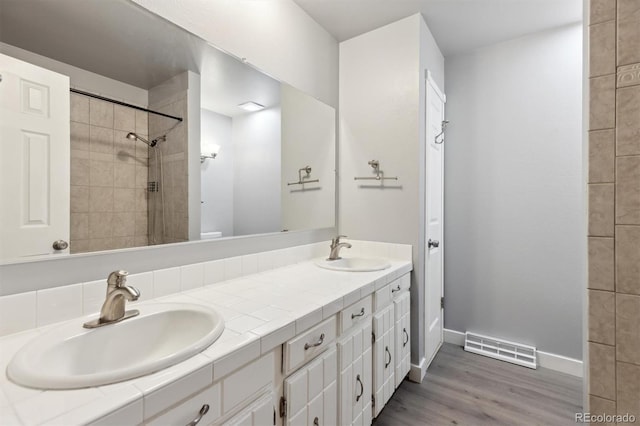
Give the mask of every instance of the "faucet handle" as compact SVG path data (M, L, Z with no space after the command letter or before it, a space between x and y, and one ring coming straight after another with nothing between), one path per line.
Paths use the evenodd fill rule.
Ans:
M108 279L107 278L107 283L109 286L113 286L120 287L124 285L126 281L126 279L129 273L127 271L121 270L117 270L119 271L114 271L110 273Z

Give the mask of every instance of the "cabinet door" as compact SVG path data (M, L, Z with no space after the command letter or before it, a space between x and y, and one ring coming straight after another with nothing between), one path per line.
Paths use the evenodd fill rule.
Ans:
M394 303L374 315L373 320L373 331L375 336L375 340L373 346L373 389L375 401L373 416L376 417L390 398L395 389L395 372L394 363L395 343L394 320Z
M336 410L337 402L337 353L334 347L318 358L304 366L298 371L284 380L284 397L286 401L286 415L285 426L312 426L335 425L337 416Z
M346 426L350 425L367 426L371 424L371 391L372 387L371 376L371 365L372 357L371 342L372 330L370 321L366 321L338 341L339 392L339 425Z
M223 424L223 426L264 426L273 424L274 409L273 402L273 394L265 394L253 403L249 405Z
M406 292L394 300L395 320L395 359L394 363L395 369L395 385L396 389L400 385L410 369L410 353L411 349L410 334L410 294Z

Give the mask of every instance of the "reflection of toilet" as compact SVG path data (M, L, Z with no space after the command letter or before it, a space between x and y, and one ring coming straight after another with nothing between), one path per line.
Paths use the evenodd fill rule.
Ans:
M204 232L200 234L201 238L201 240L213 239L220 238L222 237L222 233L218 231L214 231L216 232Z

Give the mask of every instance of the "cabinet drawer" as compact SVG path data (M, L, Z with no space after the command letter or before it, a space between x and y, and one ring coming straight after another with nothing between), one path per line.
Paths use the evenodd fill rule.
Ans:
M392 298L397 299L401 295L402 295L408 291L410 287L410 273L408 273L395 280L390 284L391 290L390 289Z
M221 413L221 393L220 391L221 385L218 383L202 391L160 415L144 423L148 426L173 425L185 425L192 421L198 416L200 411L205 404L209 405L209 409L207 413L203 415L201 424L205 425L210 424L220 417Z
M371 314L372 304L372 296L370 295L365 298L342 310L340 314L341 334L348 330L353 326L361 322Z
M284 363L283 367L285 374L288 374L300 366L309 361L322 352L331 345L336 336L336 317L334 316L296 337L290 340L284 344Z

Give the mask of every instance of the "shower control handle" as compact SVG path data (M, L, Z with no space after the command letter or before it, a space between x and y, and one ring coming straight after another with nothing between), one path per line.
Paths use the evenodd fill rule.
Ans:
M440 244L441 243L437 240L428 239L428 246L430 249L433 248L438 248Z

